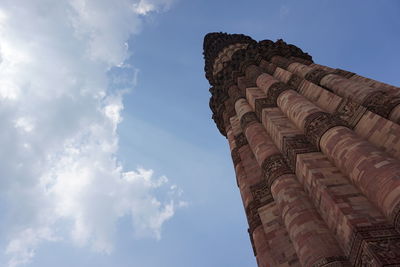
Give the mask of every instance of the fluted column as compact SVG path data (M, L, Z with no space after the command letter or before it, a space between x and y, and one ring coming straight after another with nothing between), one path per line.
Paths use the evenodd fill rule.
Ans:
M282 155L273 143L261 124L254 118L256 116L251 107L244 98L238 98L235 103L235 109L238 117L241 122L242 129L246 137L259 165L265 171L266 179L273 197L279 207L283 220L296 251L300 261L303 266L319 266L319 264L326 264L335 262L339 264L345 260L344 256L335 239L319 216L312 204L293 173L286 164ZM230 90L232 99L237 98L237 87L232 86Z
M353 73L338 69L334 69L327 67L322 68L315 65L306 65L298 62L294 62L280 56L276 56L271 59L272 63L297 75L302 78L330 91L341 97L348 98L357 103L363 106L367 109L381 116L397 123L400 123L400 92L399 88L392 86L388 86L382 83L374 82L365 83L359 81L366 80L357 76Z
M239 121L236 115L229 118L230 124L227 125L226 130L237 177L238 184L249 223L249 227L248 231L257 260L259 266L284 266L290 263L291 266L296 266L298 262L297 256L283 224L280 216L276 211L276 206L262 177L262 173L261 169L257 163L245 137L242 132ZM226 110L230 110L230 102L226 100Z
M280 81L285 82L293 88L297 89L298 93L304 96L325 111L345 121L347 125L351 128L361 137L366 139L371 143L376 146L383 149L393 157L400 159L400 125L368 110L366 108L347 98L343 98L311 82L306 80L295 74L266 61L262 61L259 65L269 70L270 74ZM300 67L300 73L303 65L298 63L297 67ZM334 71L330 67L324 67L329 71ZM346 72L341 70L343 76L347 75Z
M206 36L204 46L206 76L212 85L210 105L219 131L228 138L237 175L237 180L249 223L249 231L259 266L291 266L299 263L303 266L395 266L400 265L400 233L400 203L400 95L398 88L359 76L351 72L315 64L310 56L299 49L280 40L274 42L267 40L256 42L247 36L213 33Z
M353 131L346 127L329 114L324 112L315 105L302 96L292 90L287 90L280 95L278 99L278 105L297 127L305 132L309 139L327 155L343 173L345 173L352 181L368 198L371 201L377 205L388 218L393 222L395 227L399 230L400 181L400 161L390 157L366 141L358 137Z
M260 107L263 109L256 113L258 117L262 119L262 123L278 148L284 155L291 168L295 169L298 180L304 185L318 210L329 227L336 235L342 247L348 256L351 263L356 265L361 264L363 247L370 241L362 236L367 234L383 239L389 236L398 235L386 219L347 179L321 152L317 152L317 148L307 141L306 137L283 113L277 106L276 100L279 96L270 91L274 90L282 92L284 91L277 89L276 85L285 86L271 76L260 74L257 79L257 83L264 89L265 93L258 87L250 87L246 89L246 96L253 109L260 103L270 103ZM270 100L272 95L276 95L275 102ZM367 251L375 256L374 251ZM383 229L387 232L382 234Z

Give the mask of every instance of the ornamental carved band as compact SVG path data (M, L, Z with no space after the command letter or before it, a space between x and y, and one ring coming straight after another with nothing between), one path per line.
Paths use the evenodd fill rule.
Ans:
M249 233L253 233L256 228L262 224L260 217L258 213L258 209L274 201L274 200L268 187L267 182L264 180L254 185L250 186L250 189L253 199L248 205L246 209L246 213L249 224Z
M366 108L359 104L349 98L343 98L342 100L335 111L334 115L340 119L346 122L347 124L350 128L354 128L366 111Z
M391 221L396 229L400 231L400 203L398 203L394 209L393 209Z
M248 142L246 138L243 133L242 133L238 134L238 135L234 137L236 146L237 149L241 148L243 146L248 144Z
M260 121L262 118L262 110L266 108L269 108L276 107L276 101L270 98L257 98L255 101L255 112L257 116L259 119Z
M260 203L260 207L261 207L272 202L273 200L273 198L270 191L266 180L262 180L262 181L254 185L250 186L250 190L254 200L256 203Z
M265 61L261 62L260 61L260 66L267 74L272 75L274 74L277 68L277 66L269 62Z
M387 118L394 107L400 104L400 98L394 98L390 97L387 93L380 91L376 91L378 92L373 92L364 99L363 104L368 110L382 116L382 117Z
M285 157L286 158L290 168L294 171L296 170L296 160L297 154L300 154L313 152L317 152L319 150L312 144L311 144L305 135L299 134L301 135L284 136L283 139L283 153Z
M395 230L393 226L386 224L379 225L360 227L354 230L351 243L351 248L349 260L353 266L385 266L397 263L400 257L400 234Z
M274 181L281 176L287 174L292 174L293 172L289 167L286 162L284 157L280 154L277 154L270 156L267 159L266 158L262 164L262 169L264 173L264 176L268 184L270 190L271 187Z
M336 126L347 126L346 123L335 116L325 112L316 112L307 116L305 120L305 134L313 145L320 149L319 142L323 134L330 129Z
M335 267L348 266L347 262L347 258L343 256L338 256L334 257L329 257L323 258L312 264L312 267Z
M220 33L212 33L205 36L204 45L205 73L210 85L212 118L223 136L235 132L233 139L229 136L232 160L236 171L236 182L241 193L249 226L249 236L259 267L272 266L298 266L325 267L354 266L359 267L400 266L400 185L399 181L400 165L400 88L386 84L343 70L315 64L310 56L297 47L280 40L275 41L265 40L257 42L245 35ZM284 90L296 90L300 98L283 97L277 101ZM329 130L338 126L348 127L345 131ZM272 107L274 112L265 112Z
M259 121L255 112L247 112L241 117L240 122L241 127L244 132L250 124L257 122L259 122Z
M297 90L297 88L298 90L301 83L304 79L303 79L299 76L295 74L292 74L290 78L287 83L288 86L293 88Z
M305 79L317 85L320 85L320 80L321 82L322 78L331 73L321 69L314 69L312 70L306 74Z
M260 203L259 203L255 201L251 201L248 205L246 209L245 209L248 222L249 226L249 233L252 234L256 228L262 225L261 219L258 212L258 208L261 208Z
M286 69L290 66L289 65L297 61L290 59L289 59L282 57L278 56L271 59L273 64L274 64L278 67L283 68L281 69Z
M282 82L277 82L273 84L268 88L267 97L267 98L271 99L271 100L277 107L277 100L279 96L283 91L293 89L286 84Z

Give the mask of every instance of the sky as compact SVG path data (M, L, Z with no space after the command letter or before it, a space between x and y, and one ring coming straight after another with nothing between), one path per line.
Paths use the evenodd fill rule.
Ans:
M0 0L0 142L2 149L0 153L0 267L28 266L33 267L89 267L170 267L244 267L256 265L247 232L247 224L236 182L227 142L214 125L208 105L209 85L204 75L204 60L202 56L202 43L205 33L218 31L246 34L257 40L281 38L311 54L316 63L347 70L400 87L399 65L400 59L400 2L396 0L375 1L371 0L303 0L252 0L246 1L224 0L31 0Z

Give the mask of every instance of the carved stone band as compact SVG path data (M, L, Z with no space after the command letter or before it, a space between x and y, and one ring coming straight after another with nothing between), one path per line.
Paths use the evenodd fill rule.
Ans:
M320 259L311 265L313 267L335 267L344 266L348 266L348 262L346 257L342 256L337 256L335 257L328 257Z
M334 116L336 116L347 123L348 127L353 129L357 124L366 111L366 108L359 104L353 101L349 98L343 98L336 109L334 113Z
M400 98L395 98L391 97L387 94L381 91L377 91L370 94L364 99L363 104L368 110L385 118L388 118L390 113L394 107L400 104Z
M310 71L305 75L305 79L317 85L320 85L320 80L321 82L322 78L329 74L333 74L330 72L328 72L322 69L314 69Z
M351 249L349 255L349 261L354 266L400 266L400 234L395 230L393 226L386 224L372 226L360 227L354 230L351 242Z
M262 169L264 173L264 176L267 182L269 191L274 181L281 176L286 174L290 174L294 173L292 171L287 164L282 154L276 154L271 156L264 160L262 164Z
M393 210L392 214L392 218L391 221L394 226L396 230L400 232L400 203L398 203Z
M266 181L262 179L262 181L249 187L253 198L253 199L248 205L246 209L246 213L249 225L249 234L252 234L255 229L262 224L261 219L259 216L258 209L268 204L273 202L274 200L269 189Z
M247 112L241 117L240 122L241 127L243 131L244 132L249 125L255 122L259 122L259 121L255 112Z
M272 196L266 180L264 178L262 181L258 183L251 186L250 185L250 190L254 200L255 201L260 204L258 205L261 207L274 201Z
M239 99L244 98L245 98L244 94L239 90L237 86L230 86L228 90L230 96L232 100L232 103L235 104Z
M242 133L240 133L240 134L234 137L236 145L237 150L238 149L242 147L243 146L248 144L248 142L244 134Z
M255 112L260 121L262 120L262 110L265 108L269 108L276 107L276 101L270 98L257 98L255 101Z
M260 67L267 73L272 76L273 76L274 73L277 67L277 66L265 60L260 63Z
M305 118L305 128L304 126L305 135L309 138L310 142L316 146L319 151L320 148L319 141L324 133L330 129L336 126L347 126L346 122L343 121L337 117L328 113L324 112L316 112L309 115Z
M309 142L305 135L301 134L297 135L289 136L284 136L283 139L283 153L285 157L286 158L290 168L294 171L296 170L296 158L297 154L300 154L313 152L317 152L318 150L314 145Z
M261 225L262 225L261 219L258 212L258 208L260 208L260 204L259 203L255 201L251 201L248 205L245 210L249 226L249 233L252 234L257 227Z
M266 98L268 99L268 106L271 107L277 107L277 100L279 96L283 91L292 89L291 87L286 84L282 82L276 82L272 84L268 89Z
M280 56L276 56L271 59L273 64L274 64L279 67L286 70L290 64L294 63L295 61L291 59L285 58Z
M289 86L297 90L298 90L300 85L303 80L304 79L299 76L295 74L292 74L288 82L287 83Z
M341 76L345 78L349 78L353 76L354 74L355 76L355 73L344 70L337 68L333 73Z

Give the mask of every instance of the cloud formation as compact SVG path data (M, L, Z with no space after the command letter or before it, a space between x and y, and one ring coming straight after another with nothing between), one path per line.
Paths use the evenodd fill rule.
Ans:
M123 89L133 87L137 70L124 62L130 54L126 42L129 37L140 32L142 16L155 11L162 11L170 6L171 0L110 1L106 0L39 0L35 1L5 0L0 2L0 128L0 142L2 149L0 156L0 201L7 207L1 223L8 233L2 240L8 244L4 249L9 259L8 266L17 266L31 261L37 247L43 242L55 242L59 240L70 240L80 246L86 246L98 251L110 253L113 248L113 236L118 219L129 215L132 219L133 231L138 235L159 238L162 224L174 215L175 210L179 205L179 189L175 186L169 186L167 177L155 178L152 170L139 169L127 172L116 158L118 147L117 127L121 120ZM120 78L109 74L112 68L119 68L127 76ZM153 192L158 189L166 195L162 200Z

